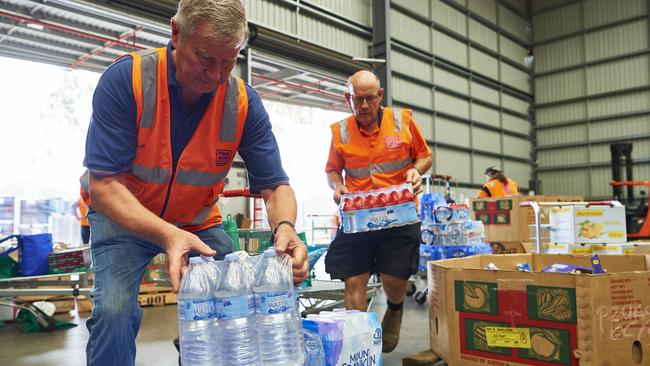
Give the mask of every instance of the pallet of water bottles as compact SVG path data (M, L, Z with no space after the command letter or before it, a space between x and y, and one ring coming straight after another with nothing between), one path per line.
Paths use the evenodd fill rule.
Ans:
M342 230L346 233L353 233L377 230L416 223L419 219L417 213L412 184L400 184L373 190L355 192L343 195L339 207Z
M492 254L491 245L485 242L483 222L472 220L469 205L450 203L440 200L432 200L425 196L422 198L421 220L420 270L425 270L427 261L450 258L463 257L480 254Z

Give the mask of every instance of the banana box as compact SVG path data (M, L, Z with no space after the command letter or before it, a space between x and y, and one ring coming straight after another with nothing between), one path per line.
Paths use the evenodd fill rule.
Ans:
M650 365L647 350L650 339L650 255L598 255L605 274L574 274L541 272L543 268L560 263L573 266L592 267L591 257L561 254L509 254L505 255L485 255L428 262L430 349L450 366L521 366L525 365L552 366ZM523 263L528 264L532 272L517 271ZM490 263L499 270L486 270Z
M617 207L603 206L566 206L550 208L549 221L551 227L550 242L555 243L593 243L597 244L610 243L627 243L626 228L625 207L621 206Z

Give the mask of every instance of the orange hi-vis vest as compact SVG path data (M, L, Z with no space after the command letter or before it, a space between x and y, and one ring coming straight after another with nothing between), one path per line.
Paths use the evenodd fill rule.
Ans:
M344 181L346 186L351 192L374 189L404 183L406 178L406 172L413 167L414 161L411 151L412 137L410 131L410 123L412 123L412 112L407 109L396 109L385 107L383 111L377 142L374 147L363 137L354 115L331 125L333 140L336 150L343 157L345 174Z
M171 128L170 107L168 91L168 72L166 47L130 54L133 58L133 72L132 81L137 110L138 141L136 154L131 168L126 174L126 186L145 207L165 220L188 231L198 231L221 223L221 215L216 203L224 187L224 181L239 147L248 110L248 101L244 83L241 79L231 76L226 83L218 87L215 94L203 115L193 135L182 153L174 170L172 165Z
M479 191L478 196L479 198L490 197L507 197L512 196L519 195L517 183L510 179L511 178L506 178L508 183L509 184L505 185L497 179L493 179L488 182L484 184L483 188Z

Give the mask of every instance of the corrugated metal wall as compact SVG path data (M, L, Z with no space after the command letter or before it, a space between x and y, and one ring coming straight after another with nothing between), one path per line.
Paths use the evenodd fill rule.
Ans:
M611 179L610 143L630 140L634 143L635 179L650 179L650 60L648 0L628 0L622 1L596 0L566 1L532 1L532 8L535 73L537 156L539 161L538 178L542 183L542 192L556 194L579 194L592 198L611 198L612 192L608 183Z
M392 51L388 56L391 73L391 95L394 107L412 107L416 118L434 152L434 171L454 176L465 192L473 196L477 188L484 183L484 169L491 165L499 165L526 190L533 170L531 155L533 149L529 109L532 99L530 70L526 63L530 24L526 0L430 0L392 0L390 4L389 24ZM349 56L369 57L372 34L372 0L307 0L298 2L287 0L245 0L248 16L252 22Z
M351 56L366 56L371 35L369 28L371 24L371 0L320 0L302 1L280 0L244 0L249 21L282 33L294 36L295 38L307 41L327 49L333 50Z
M434 152L434 171L451 175L457 179L466 195L473 196L476 188L483 184L485 168L492 165L503 166L507 175L518 181L525 190L528 186L533 168L531 154L533 148L529 110L531 99L530 71L526 62L530 23L527 16L527 1L483 0L454 1L446 0L392 0L390 12L392 50L390 58L392 73L392 97L394 105L412 108L415 116Z

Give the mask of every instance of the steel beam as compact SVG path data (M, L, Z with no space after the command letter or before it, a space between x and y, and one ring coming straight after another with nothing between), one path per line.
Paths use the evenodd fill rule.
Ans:
M594 27L584 30L574 32L551 38L541 41L534 43L536 47L547 44L575 37L582 35L583 32L587 34L603 30L616 27L630 23L636 21L645 19L649 16L647 14L639 15L614 22ZM583 0L579 1L582 2Z
M545 145L536 147L536 151L541 151L562 149L594 145L607 144L619 142L632 141L650 139L650 134L636 134L634 135L626 136L615 138L608 138L574 142L566 143Z
M593 94L553 101L541 103L535 105L536 108L544 108L561 105L579 102L583 102L583 101L616 96L638 92L646 91L650 90L650 85L644 85L635 87L610 91L602 93Z
M650 48L642 50L635 51L619 55L586 62L579 64L567 66L542 72L536 73L533 75L536 77L543 77L556 74L563 73L569 71L580 69L584 67L589 67L623 60L636 57L650 54Z
M604 168L611 167L612 163L610 162L594 162L587 164L571 164L569 165L551 166L537 168L539 172L548 172L570 170L583 169ZM650 158L646 158L644 159L634 159L634 165L643 165L650 164Z
M393 100L392 90L391 59L392 41L390 37L391 33L390 14L391 0L372 0L372 7L373 22L372 35L372 45L370 49L371 58L382 59L386 61L382 63L376 63L373 68L375 73L379 78L384 91L383 101L385 105L392 106Z

